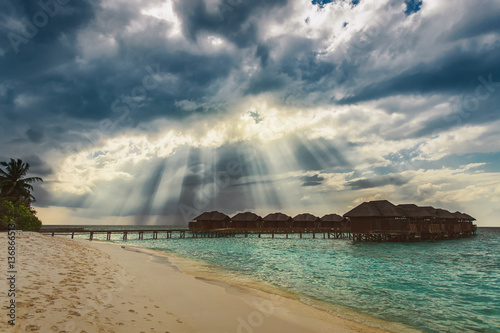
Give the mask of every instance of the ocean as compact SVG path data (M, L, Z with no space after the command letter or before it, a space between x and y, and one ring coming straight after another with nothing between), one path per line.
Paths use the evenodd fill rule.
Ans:
M253 280L278 288L312 305L352 318L350 311L397 323L426 332L480 332L489 333L500 332L500 228L479 228L476 237L444 241L408 243L382 243L354 242L344 239L312 239L311 235L286 239L281 234L272 240L270 234L259 238L255 236L244 238L199 238L143 240L134 239L122 240L119 235L113 236L113 242L124 243L171 253L206 263L208 267L221 270L230 278Z

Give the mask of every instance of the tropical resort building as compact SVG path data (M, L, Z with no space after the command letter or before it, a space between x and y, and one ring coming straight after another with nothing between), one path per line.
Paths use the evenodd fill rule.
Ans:
M190 230L208 230L221 229L230 227L230 221L231 221L230 217L223 213L216 211L212 211L210 212L205 212L198 216L193 219L193 221L188 224Z
M272 213L267 215L263 218L263 222L262 227L265 228L270 229L274 228L279 229L283 229L290 228L292 224L293 220L292 217L289 216L285 214L279 212L277 213Z
M341 230L345 229L346 232L350 228L349 221L341 216L337 214L327 214L320 218L321 222L321 228L331 228L335 230Z
M235 215L231 218L231 228L241 229L242 228L248 228L252 229L261 228L262 226L263 218L254 213L250 212L242 212L244 213L239 213Z
M298 214L293 218L281 212L268 214L263 218L252 212L238 213L231 218L225 214L215 211L203 213L189 223L189 230L194 231L214 231L220 236L244 232L246 237L249 233L256 232L260 238L261 233L271 233L273 238L276 233L293 233L310 233L323 233L323 238L332 234L335 238L346 237L354 240L373 241L410 241L448 239L452 239L471 236L475 234L477 226L472 223L476 219L465 213L458 212L452 213L447 210L430 206L418 206L414 204L402 204L396 205L386 200L364 202L351 209L342 216L334 213L325 215L321 218L309 213Z
M308 213L302 213L304 214L299 214L294 217L292 223L292 227L297 228L312 229L316 229L320 228L321 224L321 220L320 218Z

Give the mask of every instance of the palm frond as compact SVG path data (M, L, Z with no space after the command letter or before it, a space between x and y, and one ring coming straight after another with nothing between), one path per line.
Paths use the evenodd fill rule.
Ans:
M43 182L43 179L39 177L29 177L31 178L26 178L22 179L24 182L29 183L39 182Z

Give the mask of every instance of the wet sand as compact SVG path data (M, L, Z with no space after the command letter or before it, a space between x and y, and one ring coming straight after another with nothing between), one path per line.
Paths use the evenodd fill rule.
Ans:
M218 332L234 332L243 333L266 332L385 332L384 330L341 318L293 299L262 291L196 274L195 265L184 259L150 250L132 248L113 244L24 233L16 237L17 256L16 295L16 326L7 325L7 309L3 305L0 326L0 331L13 332ZM8 280L2 279L0 300L5 306L9 300L5 292L8 288ZM6 234L1 234L0 248L7 249ZM0 251L0 262L6 263L7 251Z

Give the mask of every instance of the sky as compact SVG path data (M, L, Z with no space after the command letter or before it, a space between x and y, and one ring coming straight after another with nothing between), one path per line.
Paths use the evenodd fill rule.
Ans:
M313 0L133 0L53 0L31 1L7 0L0 3L0 161L18 157L31 164L31 176L41 176L45 181L35 185L35 207L44 224L185 224L203 211L218 210L230 215L250 210L263 216L278 211L291 215L307 212L320 216L331 213L343 214L364 201L386 199L396 204L412 203L465 212L475 217L479 226L500 226L500 2L496 0Z

